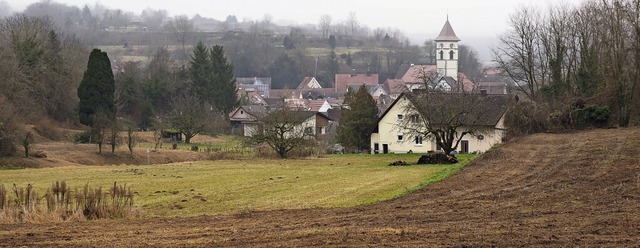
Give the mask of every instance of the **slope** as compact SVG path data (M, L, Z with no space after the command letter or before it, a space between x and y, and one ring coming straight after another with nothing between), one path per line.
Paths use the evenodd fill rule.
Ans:
M446 180L398 199L370 206L346 209L323 209L283 210L260 212L249 211L234 215L222 216L205 216L185 219L109 220L73 223L0 225L0 244L14 246L204 246L300 247L313 246L395 246L416 247L451 246L455 247L508 246L633 246L640 243L640 158L640 128L589 131L566 134L540 134L512 141L492 151Z

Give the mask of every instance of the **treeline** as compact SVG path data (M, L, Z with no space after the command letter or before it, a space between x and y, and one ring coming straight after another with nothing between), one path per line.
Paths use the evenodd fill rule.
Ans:
M523 126L522 132L541 131L557 128L581 128L593 126L626 126L639 123L640 99L638 85L640 78L640 2L632 0L608 0L604 1L586 1L578 6L556 5L545 12L532 8L521 8L509 18L510 30L500 37L500 45L495 51L497 63L507 76L514 80L524 94L534 102L522 103L530 106L521 108L520 119L513 124Z

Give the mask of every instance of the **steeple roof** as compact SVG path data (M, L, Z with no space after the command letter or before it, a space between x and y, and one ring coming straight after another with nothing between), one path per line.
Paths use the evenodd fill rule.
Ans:
M435 40L436 41L460 41L460 40L456 35L447 18L447 20L442 29L439 35Z

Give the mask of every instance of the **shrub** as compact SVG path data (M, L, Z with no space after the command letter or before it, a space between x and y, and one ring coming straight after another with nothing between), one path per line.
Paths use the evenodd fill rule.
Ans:
M105 191L101 188L93 189L87 184L80 190L72 192L70 188L64 181L60 182L56 181L46 192L44 196L40 197L36 191L30 184L25 188L19 188L14 184L12 193L8 193L4 185L0 185L0 223L19 223L32 222L76 219L80 216L84 219L121 218L129 217L135 214L133 207L133 194L130 188L125 185L118 185L114 182L113 186L109 190ZM43 198L45 205L41 205Z
M608 124L611 113L609 107L605 105L591 104L585 105L576 105L572 111L572 118L575 128L582 128L595 127L600 128L604 127Z
M505 124L508 128L507 135L509 137L517 137L529 134L537 133L546 131L548 127L548 114L544 107L541 106L535 102L526 100L522 100L515 104L512 108L508 110L505 116Z

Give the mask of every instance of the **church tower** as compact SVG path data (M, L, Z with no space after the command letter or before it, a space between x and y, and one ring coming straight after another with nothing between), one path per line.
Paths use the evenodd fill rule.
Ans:
M458 43L460 40L456 35L449 22L447 16L447 20L439 35L435 40L436 44L436 62L437 72L439 77L449 76L458 81Z

